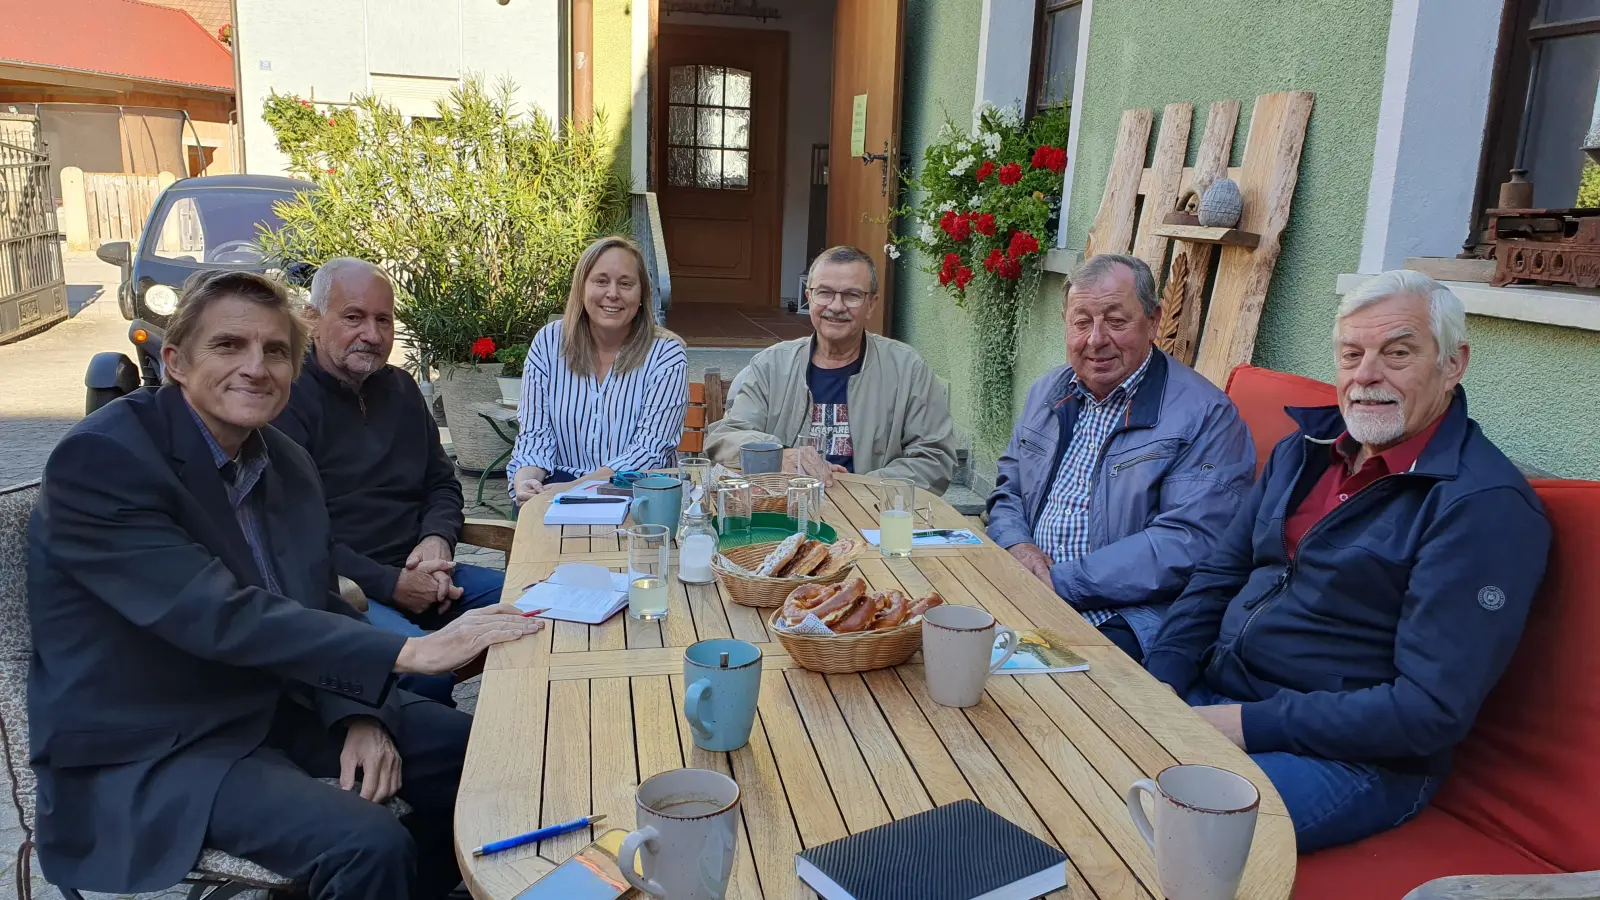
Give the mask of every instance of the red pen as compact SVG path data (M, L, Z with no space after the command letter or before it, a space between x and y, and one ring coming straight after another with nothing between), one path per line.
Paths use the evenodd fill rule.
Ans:
M548 608L540 609L521 613L522 617L536 617L548 611Z

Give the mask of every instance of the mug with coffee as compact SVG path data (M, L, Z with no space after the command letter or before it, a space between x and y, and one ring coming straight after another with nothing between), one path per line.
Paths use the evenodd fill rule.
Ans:
M935 702L952 707L971 707L979 702L988 676L1002 666L1016 650L1018 639L1015 631L1001 624L989 613L981 608L957 605L941 605L929 609L923 614L922 633L922 651L929 694ZM997 660L993 655L997 636L1003 637L1007 647Z
M1134 783L1127 792L1127 809L1138 831L1154 852L1160 886L1168 900L1232 900L1236 895L1253 838L1260 798L1259 792L1249 780L1227 770L1203 765L1175 765L1161 771L1154 781L1146 779ZM1140 800L1144 792L1154 799L1155 821L1153 827Z
M724 900L737 847L740 787L726 775L706 770L687 768L662 772L644 781L636 791L637 828L624 839L618 856L623 874L634 887L661 900Z

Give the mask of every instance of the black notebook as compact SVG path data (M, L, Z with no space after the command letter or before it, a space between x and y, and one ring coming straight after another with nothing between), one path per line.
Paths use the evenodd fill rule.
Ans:
M1029 900L1066 886L1066 855L1010 821L971 800L963 800L809 849L796 857L797 875L826 900Z

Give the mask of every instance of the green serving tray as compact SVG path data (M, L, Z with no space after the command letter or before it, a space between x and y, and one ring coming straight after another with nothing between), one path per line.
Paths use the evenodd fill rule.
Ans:
M719 552L754 544L779 542L796 533L799 525L795 519L779 513L757 512L752 517L752 526L749 531L722 535L719 540ZM831 545L839 538L836 530L825 522L813 524L811 537Z

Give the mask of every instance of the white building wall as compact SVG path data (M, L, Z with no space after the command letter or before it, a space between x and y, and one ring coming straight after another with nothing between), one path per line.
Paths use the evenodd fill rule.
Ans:
M265 99L274 91L339 103L372 90L372 75L455 79L479 73L491 87L505 76L516 82L516 102L537 107L553 117L560 113L560 0L519 0L505 5L482 0L235 0L236 55L239 61L239 100L247 173L285 175L286 159L276 149L273 133L260 116Z

